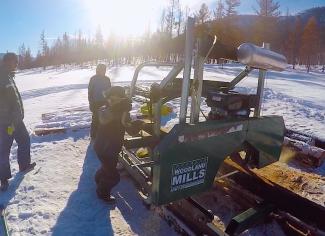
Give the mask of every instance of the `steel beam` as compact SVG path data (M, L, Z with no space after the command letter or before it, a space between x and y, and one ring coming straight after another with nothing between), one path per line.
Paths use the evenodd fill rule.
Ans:
M181 63L176 65L173 68L163 80L161 81L159 85L160 89L162 89L172 80L177 77L177 76L184 68L184 62Z
M247 67L230 82L228 87L227 88L228 91L231 90L243 79L252 71L252 67L251 69L249 66L245 66Z
M137 67L134 73L131 84L129 97L132 98L134 95L136 86L135 88L135 86L137 82L138 77L141 70L145 67L152 67L169 66L174 66L177 64L173 63L164 63L150 62L146 62L144 63L143 63L138 66Z

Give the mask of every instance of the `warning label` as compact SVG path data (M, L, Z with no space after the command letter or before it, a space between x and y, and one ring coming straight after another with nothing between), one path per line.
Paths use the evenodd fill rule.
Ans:
M208 157L207 157L195 160L177 164L172 165L171 186L171 192L174 192L180 190L198 185L204 183L205 178L207 170L207 167Z
M213 137L216 137L221 135L233 133L241 131L243 131L244 126L243 124L239 124L237 125L229 126L212 130L207 130L200 132L181 135L178 138L178 142L181 143L194 142L199 141Z

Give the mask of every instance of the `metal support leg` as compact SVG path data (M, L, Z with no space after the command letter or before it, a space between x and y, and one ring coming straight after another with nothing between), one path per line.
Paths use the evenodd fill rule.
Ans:
M200 46L201 41L199 39L197 42L197 52L195 56L194 69L194 79L191 90L191 106L190 123L193 124L199 122L200 107L202 90L203 78L204 61L204 57L201 57L198 52L198 50Z
M255 108L254 115L255 117L259 117L261 113L262 104L264 92L265 82L266 74L266 70L260 69L259 72L258 85L257 89L258 103L257 107ZM270 47L271 46L267 43L263 43L263 48L269 49Z
M154 135L157 137L159 137L161 132L160 133L161 125L161 113L162 99L158 99L160 100L158 102L153 104L154 116Z
M194 31L194 25L195 21L194 18L189 17L187 22L186 31L185 55L185 63L183 76L182 89L181 99L180 114L180 124L185 124L186 122L187 111L190 81L191 70L192 60L193 45Z
M257 89L258 103L257 107L255 108L254 115L255 117L259 117L261 112L263 97L264 93L265 81L266 74L266 70L264 70L260 69L259 72L258 85Z

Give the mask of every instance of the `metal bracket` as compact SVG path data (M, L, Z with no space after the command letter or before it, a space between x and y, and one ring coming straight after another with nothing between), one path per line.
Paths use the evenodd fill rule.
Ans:
M227 88L228 91L231 90L243 79L254 69L250 68L252 67L246 66L244 70L233 79L230 83Z
M275 206L271 204L264 204L254 208L250 208L242 213L234 217L228 225L225 232L230 235L235 235L239 234L245 230L249 228L250 228L256 224L261 221L273 211L275 210Z

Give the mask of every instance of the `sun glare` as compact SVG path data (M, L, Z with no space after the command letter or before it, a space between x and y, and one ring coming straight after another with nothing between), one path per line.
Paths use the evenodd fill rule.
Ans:
M132 36L134 37L142 35L148 28L156 25L159 12L163 5L165 1L163 0L136 0L88 0L83 0L89 19L94 27L100 26L102 31L104 35L109 35L107 34L113 33L119 36L126 37Z

